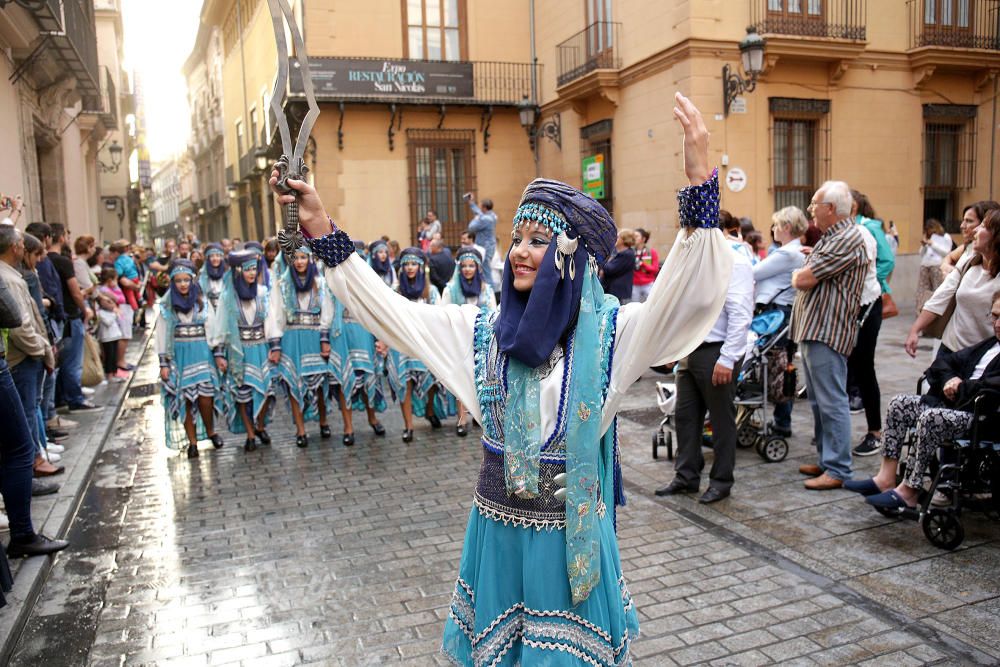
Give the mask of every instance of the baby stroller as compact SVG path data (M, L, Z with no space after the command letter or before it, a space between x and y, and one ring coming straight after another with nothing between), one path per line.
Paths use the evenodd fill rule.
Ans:
M782 437L771 432L767 424L769 402L792 400L795 390L795 374L787 356L785 343L790 326L789 319L782 310L767 310L755 316L751 322L749 351L737 381L736 416L737 444L745 448L754 447L759 455L767 462L778 462L785 459L789 450L788 442Z
M657 405L664 416L652 437L652 455L654 459L658 459L658 449L663 446L667 447L668 460L673 460L673 441L675 436L674 411L676 400L676 387L675 383L656 381Z

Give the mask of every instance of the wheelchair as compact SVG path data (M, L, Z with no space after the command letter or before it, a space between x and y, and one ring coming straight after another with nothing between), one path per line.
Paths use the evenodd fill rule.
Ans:
M984 513L991 520L1000 520L1000 391L985 388L974 399L972 425L966 437L946 443L939 449L937 458L932 461L927 474L931 483L920 495L916 508L897 511L876 508L885 516L914 520L919 523L926 538L931 544L941 549L954 550L964 541L965 533L961 518L963 511ZM936 492L941 492L952 500L949 506L932 506L931 502ZM905 476L908 457L901 454L897 483ZM915 446L915 428L907 433L904 449Z

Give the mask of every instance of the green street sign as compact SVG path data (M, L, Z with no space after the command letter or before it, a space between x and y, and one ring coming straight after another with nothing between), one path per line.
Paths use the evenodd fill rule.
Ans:
M605 195L605 166L603 154L597 154L583 158L581 163L583 192L598 200L603 199Z

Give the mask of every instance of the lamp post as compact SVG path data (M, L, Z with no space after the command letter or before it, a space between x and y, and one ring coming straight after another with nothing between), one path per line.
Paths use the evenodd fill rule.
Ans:
M267 153L267 149L263 147L259 147L254 153L255 164L257 171L263 174L266 172L270 161Z
M98 157L97 161L97 165L102 173L117 173L122 160L123 148L122 146L118 144L117 140L113 140L111 145L108 148L111 164L109 165L104 164Z
M751 92L755 89L758 78L763 71L764 55L766 44L766 40L758 34L754 26L748 26L746 36L739 44L742 69L748 75L745 80L737 71L733 71L728 64L723 65L722 75L724 98L724 115L728 116L731 104L738 95Z
M545 137L557 145L561 151L561 118L558 112L554 113L551 119L538 125L539 107L525 94L517 105L520 123L527 133L536 166L536 176L538 172L538 136Z

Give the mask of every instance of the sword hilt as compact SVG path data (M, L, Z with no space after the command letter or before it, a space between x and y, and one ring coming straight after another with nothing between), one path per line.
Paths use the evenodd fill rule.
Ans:
M278 231L277 238L279 246L290 264L296 250L303 245L305 241L301 230L299 218L299 205L297 201L283 205L283 228ZM275 166L279 173L276 187L281 194L290 194L298 198L299 192L287 184L288 179L302 180L308 169L301 158L294 158L295 164L291 164L288 155L282 155Z

